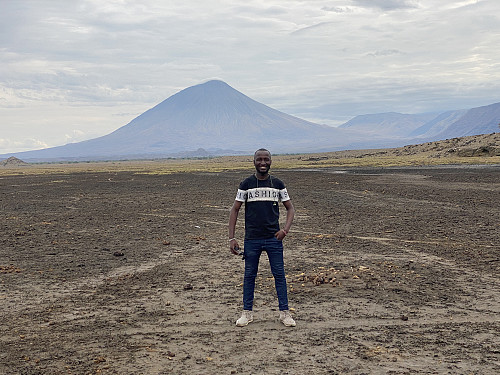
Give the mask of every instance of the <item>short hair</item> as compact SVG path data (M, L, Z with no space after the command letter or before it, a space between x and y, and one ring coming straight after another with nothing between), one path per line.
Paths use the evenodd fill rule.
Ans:
M256 150L254 154L254 159L255 161L256 154L259 152L265 152L269 153L270 159L271 157L271 152L268 150L264 148L259 148L261 149Z

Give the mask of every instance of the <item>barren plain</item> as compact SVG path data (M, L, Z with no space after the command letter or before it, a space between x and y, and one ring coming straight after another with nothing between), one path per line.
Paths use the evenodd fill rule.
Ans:
M279 323L274 285L265 254L262 258L257 285L254 322L241 329L234 324L241 311L243 261L229 252L227 240L228 215L239 181L252 173L250 160L237 169L221 171L161 172L156 168L114 166L110 168L29 167L29 171L14 169L0 174L0 374L500 374L500 303L499 256L500 244L500 165L392 167L346 167L322 166L272 170L272 174L285 181L297 211L295 222L284 244L290 304L298 327L288 329ZM241 212L237 234L242 244L243 220Z

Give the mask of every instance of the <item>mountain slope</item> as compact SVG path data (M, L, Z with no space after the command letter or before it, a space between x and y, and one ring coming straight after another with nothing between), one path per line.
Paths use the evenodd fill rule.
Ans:
M411 132L427 123L429 121L436 117L436 114L404 114L393 112L386 113L359 115L338 127L340 128L361 131L367 134L374 134L379 136L394 137L407 137Z
M499 131L500 117L500 103L497 103L489 105L470 109L458 120L447 127L446 129L432 137L429 139L436 140L475 135L493 133Z
M467 110L457 110L455 111L448 111L441 114L436 117L408 134L408 137L432 137L442 132L454 123L464 116Z

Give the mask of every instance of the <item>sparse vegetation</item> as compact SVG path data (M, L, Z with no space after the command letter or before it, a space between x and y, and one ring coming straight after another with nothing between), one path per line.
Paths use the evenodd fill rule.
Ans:
M500 133L489 134L465 137L388 149L362 150L355 150L310 154L273 155L273 169L315 168L338 167L367 167L418 166L464 164L500 164ZM229 156L198 159L174 159L152 160L65 163L38 164L25 165L21 168L13 167L6 167L0 168L0 175L60 173L77 172L108 172L131 171L143 174L167 174L189 172L221 172L231 170L244 170L249 168L249 162L252 156Z

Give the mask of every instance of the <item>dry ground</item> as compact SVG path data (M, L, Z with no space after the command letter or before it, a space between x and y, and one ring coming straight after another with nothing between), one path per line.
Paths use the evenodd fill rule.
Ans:
M229 253L227 239L227 216L239 183L252 170L204 173L143 174L138 171L32 173L0 176L0 374L438 374L500 374L500 298L499 261L500 223L500 165L478 167L334 168L271 171L286 182L297 211L294 227L285 241L285 262L288 274L289 296L298 327L286 328L277 321L277 303L266 255L263 256L255 302L255 322L241 329L234 325L241 307L243 261ZM238 224L238 238L243 237L242 216Z

